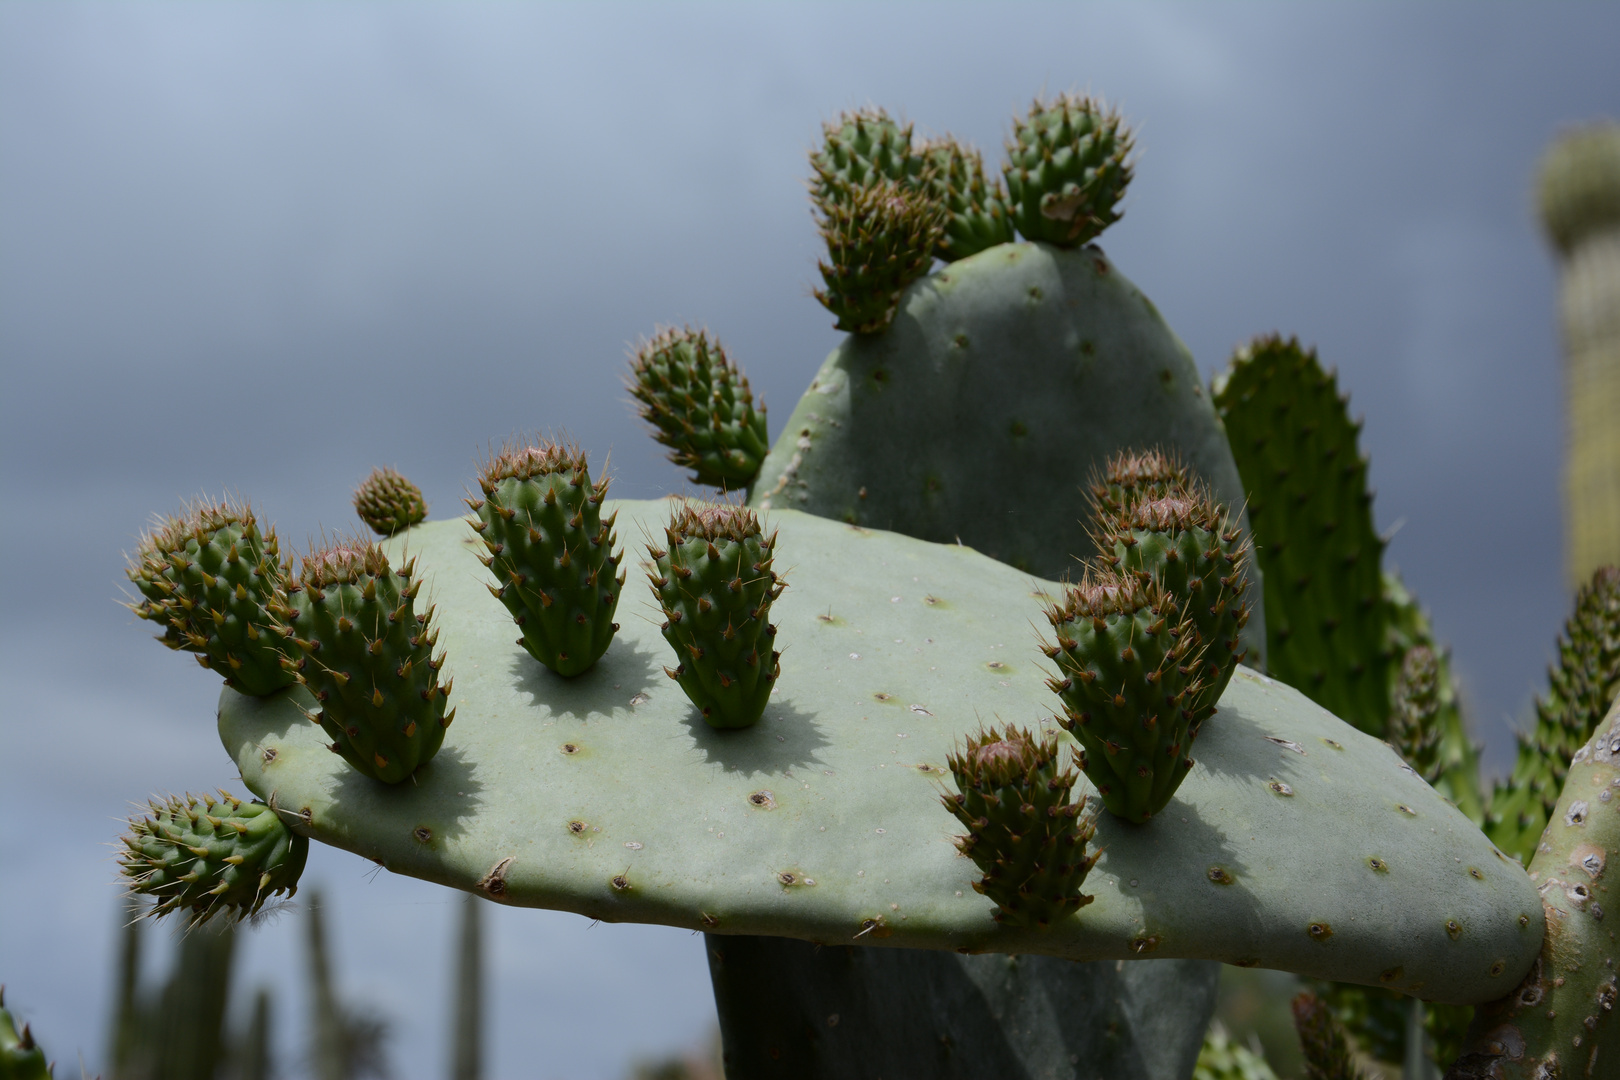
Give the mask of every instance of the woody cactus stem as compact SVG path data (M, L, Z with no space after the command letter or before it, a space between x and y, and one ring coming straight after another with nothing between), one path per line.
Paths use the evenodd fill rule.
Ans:
M992 727L967 738L965 747L947 759L959 792L942 796L943 803L969 831L957 840L958 851L972 859L985 875L972 888L996 902L995 921L1020 926L1043 927L1080 909L1095 898L1080 893L1085 878L1101 854L1085 852L1095 833L1095 813L1081 819L1085 798L1075 803L1070 796L1077 777L1073 769L1063 769L1056 732L1036 738L1024 729L1009 724L1003 733Z
M1620 908L1611 886L1609 861L1620 855L1620 722L1619 699L1588 742L1574 756L1564 788L1528 869L1537 884L1547 913L1547 929L1539 959L1512 994L1478 1009L1465 1050L1446 1074L1446 1080L1540 1080L1610 1076L1620 1056L1620 1022L1614 1010L1620 995L1620 950L1605 915Z

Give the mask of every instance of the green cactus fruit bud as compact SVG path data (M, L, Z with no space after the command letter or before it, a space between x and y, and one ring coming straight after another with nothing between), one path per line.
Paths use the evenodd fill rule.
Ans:
M1190 1080L1277 1080L1276 1075L1264 1057L1231 1038L1222 1024L1217 1020L1209 1026Z
M1235 527L1225 507L1215 504L1203 486L1156 470L1169 463L1155 460L1133 466L1127 453L1116 460L1119 476L1137 473L1145 480L1140 494L1149 495L1162 483L1166 494L1130 503L1111 521L1099 502L1096 518L1101 561L1137 575L1141 580L1157 580L1182 606L1197 632L1193 647L1200 653L1202 688L1192 700L1194 731L1210 716L1234 669L1248 653L1240 637L1250 615L1246 599L1249 545Z
M1428 646L1417 646L1406 653L1395 688L1388 730L1388 740L1410 767L1432 785L1437 782L1442 771L1439 750L1440 729L1439 666L1437 655Z
M837 319L836 328L858 334L876 334L886 329L895 317L902 293L908 285L926 275L945 228L946 213L927 195L884 181L854 190L846 200L820 202L819 229L827 245L830 262L822 261L818 266L826 287L813 294Z
M1356 1062L1345 1031L1326 1004L1315 995L1305 991L1293 999L1292 1010L1305 1061L1307 1080L1364 1080L1365 1075Z
M1547 153L1541 163L1538 194L1541 215L1547 231L1560 250L1567 255L1584 236L1620 226L1620 125L1611 121L1573 130L1559 139Z
M414 602L421 585L409 560L396 572L381 549L365 540L347 540L313 552L301 559L299 579L289 584L281 615L289 627L289 666L314 697L319 709L308 714L334 741L329 747L362 774L390 784L405 780L437 753L456 710L446 709L452 681L438 679L445 655L432 655L438 632L432 627L433 607L418 615Z
M658 442L670 448L669 461L692 470L692 482L734 489L750 485L769 449L765 406L756 404L746 376L731 363L718 340L711 340L704 331L668 327L638 348L628 387Z
M42 1050L34 1040L26 1023L19 1032L11 1015L4 1005L4 986L0 984L0 1078L7 1080L51 1080L52 1071Z
M1014 120L1014 137L1007 145L1008 162L1003 167L1015 227L1025 239L1075 248L1092 240L1121 216L1117 206L1134 173L1130 157L1134 139L1117 113L1090 96L1063 94L1051 101L1035 100L1026 118Z
M992 727L967 737L965 747L946 758L959 791L942 796L942 802L969 831L957 839L957 850L971 858L984 875L972 888L997 903L996 922L1042 928L1079 910L1094 898L1079 891L1101 852L1087 853L1087 845L1095 835L1096 813L1082 817L1085 799L1071 800L1076 772L1062 767L1056 732L1036 738L1025 729L1009 724L1003 733Z
M810 154L812 198L819 208L852 200L856 192L886 180L909 188L920 181L925 169L925 160L912 148L912 125L896 123L881 107L843 113L837 124L824 124L822 148Z
M1111 456L1090 482L1091 503L1097 520L1104 521L1125 514L1133 504L1168 497L1193 485L1192 474L1176 454L1154 449L1144 452L1125 451Z
M419 524L427 518L428 508L420 490L416 485L392 468L384 467L374 470L357 488L353 496L353 503L359 516L376 534L390 536Z
M1248 514L1264 578L1267 663L1271 673L1367 733L1383 738L1389 708L1390 664L1380 562L1385 542L1374 531L1371 493L1366 483L1367 465L1356 444L1361 424L1352 421L1333 373L1323 371L1314 350L1303 349L1295 338L1261 337L1236 352L1227 371L1217 378L1213 394L1248 494Z
M1620 568L1602 567L1578 591L1573 611L1558 642L1558 662L1548 669L1548 692L1536 701L1537 722L1533 733L1518 736L1518 755L1509 781L1493 793L1485 831L1502 850L1528 864L1564 785L1571 757L1587 740L1620 690Z
M129 607L140 617L158 623L165 631L160 638L168 647L193 653L202 666L219 672L231 688L252 696L269 695L293 682L282 666L282 629L270 609L286 577L274 528L262 534L250 507L225 501L192 505L183 515L167 519L143 537L126 573L144 599Z
M509 446L482 466L478 481L484 497L467 500L477 517L471 523L487 552L480 557L501 584L491 590L511 614L524 636L518 642L537 660L561 676L572 677L589 670L606 651L619 627L613 619L625 579L620 567L611 515L604 520L599 512L609 484L607 477L592 486L585 454L576 447L549 440L537 444Z
M780 672L780 653L775 649L776 627L769 622L770 606L787 585L772 568L776 536L765 537L755 514L743 506L682 504L675 510L666 529L666 547L648 546L653 563L648 576L665 618L661 631L679 659L677 666L664 672L677 682L711 727L733 729L750 727L761 717Z
M1045 611L1058 641L1042 648L1061 672L1046 684L1062 698L1063 712L1057 719L1082 745L1079 762L1110 812L1131 822L1144 822L1164 807L1194 764L1189 752L1196 733L1194 709L1205 689L1197 632L1182 603L1158 581L1108 569L1088 573L1079 585L1066 588L1064 602Z
M976 147L961 144L953 136L947 135L924 144L918 148L927 166L923 181L927 191L948 213L944 230L935 252L940 259L951 262L1015 239L1002 180L986 181L981 153Z
M153 917L184 910L193 926L222 914L237 919L253 915L276 893L294 894L307 857L308 839L291 831L274 808L259 802L245 802L222 791L220 797L187 795L149 803L150 815L129 820L130 830L123 838L122 871L132 892L154 898Z

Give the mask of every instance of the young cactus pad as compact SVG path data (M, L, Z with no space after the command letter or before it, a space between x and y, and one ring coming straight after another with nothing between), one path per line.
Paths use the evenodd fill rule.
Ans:
M1241 507L1245 496L1232 453L1191 356L1145 296L1096 248L1066 251L1038 244L1003 244L957 262L911 286L894 323L884 335L849 337L827 357L781 433L752 490L750 506L793 509L944 543L960 543L1044 578L1065 578L1093 551L1084 531L1091 518L1087 481L1122 447L1157 447L1175 454L1228 506ZM1251 619L1244 640L1258 651L1266 633L1259 617Z
M151 913L157 917L173 911L185 911L194 926L222 912L240 918L256 913L269 898L278 893L294 894L307 857L308 839L291 831L272 807L256 802L245 802L221 791L221 798L186 796L151 802L149 816L129 819L130 831L123 839L122 871L132 892L156 899Z
M193 505L181 516L168 519L144 537L126 573L144 599L129 607L139 616L165 628L160 640L172 648L194 653L201 665L219 672L230 686L250 695L267 695L289 684L293 678L282 668L281 628L266 606L274 602L285 574L274 529L262 534L251 508L225 501Z
M660 629L676 655L677 665L665 673L677 682L711 727L745 728L759 721L780 674L779 652L775 650L777 627L769 621L771 607L787 586L773 569L776 536L764 536L756 514L741 505L679 504L665 528L664 544L650 547L649 580L664 618Z
M1100 816L1094 845L1105 853L1084 883L1094 902L1046 930L998 926L972 885L977 869L953 849L959 823L939 805L950 750L988 718L1037 727L1053 708L1032 627L1058 588L957 545L937 545L784 510L770 516L784 553L791 552L794 584L774 607L783 671L760 723L740 731L714 731L662 670L670 655L651 609L627 621L614 647L585 676L562 682L537 671L512 636L460 520L425 524L409 534L420 575L437 596L441 631L455 671L461 720L411 784L385 788L352 774L302 712L313 704L302 688L266 700L222 693L218 732L250 789L300 817L299 832L374 859L390 870L481 893L506 903L568 910L593 918L826 942L1055 955L1074 959L1203 958L1412 990L1437 1000L1471 1003L1498 997L1528 970L1543 937L1541 904L1525 874L1378 742L1349 728L1290 688L1240 669L1198 743L1198 764L1163 812L1143 826ZM670 502L609 502L627 528L655 537L669 521Z

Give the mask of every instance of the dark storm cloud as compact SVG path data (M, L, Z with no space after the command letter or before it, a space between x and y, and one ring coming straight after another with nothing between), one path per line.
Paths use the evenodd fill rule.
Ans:
M623 404L624 348L662 322L703 322L722 335L781 421L836 336L810 294L817 248L803 193L804 152L840 108L882 102L933 134L949 129L998 157L1010 115L1040 89L1089 88L1117 101L1139 129L1142 157L1125 218L1102 242L1212 371L1251 334L1278 328L1317 344L1364 416L1382 527L1403 523L1390 550L1452 644L1496 763L1510 750L1504 717L1523 710L1564 613L1557 483L1562 433L1552 265L1532 221L1529 188L1537 155L1560 125L1620 109L1610 45L1620 36L1620 12L1600 6L1153 7L179 6L8 5L0 9L0 428L5 674L20 694L6 714L0 807L75 822L74 843L109 838L108 817L157 784L206 788L225 779L207 730L214 686L157 648L115 606L123 552L148 515L201 491L251 494L297 543L323 525L348 527L348 490L375 463L393 463L421 482L438 514L452 514L479 452L514 431L566 426L599 458L612 450L618 494L643 497L682 486ZM52 1028L93 1052L98 1012L70 1008L84 985L100 986L112 904L101 862L85 872L62 842L50 857L7 837L0 893L0 925L45 917L47 934L85 942L62 973L6 930L7 979L40 981ZM40 877L80 882L88 897L69 913L41 917L19 883ZM580 1048L576 1073L615 1068Z

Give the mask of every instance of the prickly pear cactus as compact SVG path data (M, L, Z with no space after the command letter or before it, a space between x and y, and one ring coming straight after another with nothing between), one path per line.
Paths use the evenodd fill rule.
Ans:
M1564 790L1570 759L1589 737L1620 690L1620 569L1604 566L1578 591L1573 612L1564 627L1558 645L1558 663L1548 669L1548 691L1536 701L1537 722L1533 733L1518 735L1518 756L1508 783L1493 793L1485 831L1500 848L1528 864L1560 794Z
M852 189L838 198L818 203L818 227L827 247L828 259L818 264L825 287L814 290L815 297L836 317L836 329L863 335L874 335L888 328L895 316L904 288L928 273L935 249L945 234L946 216L942 208L927 194L887 181Z
M1095 815L1080 818L1086 799L1071 799L1077 775L1063 765L1056 732L1036 739L1025 729L1009 724L1003 733L993 728L968 736L964 748L946 759L958 791L943 796L944 804L969 832L957 839L958 851L972 859L984 875L972 888L996 902L995 921L1042 928L1081 909L1094 898L1079 891L1100 853L1087 854L1087 845L1095 833Z
M4 986L0 984L0 1076L8 1080L51 1080L52 1072L43 1051L34 1040L27 1024L18 1032L14 1020L4 1004Z
M1248 513L1264 577L1269 671L1364 731L1383 736L1389 708L1389 661L1381 573L1383 541L1374 530L1366 461L1356 446L1360 425L1350 419L1333 373L1323 371L1314 351L1302 348L1296 340L1268 335L1239 350L1214 386L1214 400L1225 425L1248 496Z
M1292 1010L1306 1064L1305 1080L1367 1080L1366 1075L1355 1060L1346 1032L1327 1004L1308 992L1297 995L1292 1003Z
M211 796L173 796L162 802L151 800L148 816L129 819L130 832L124 836L121 868L131 892L154 898L153 917L183 911L193 927L221 914L238 919L256 914L267 900L279 893L294 895L307 857L308 839L293 832L273 808L261 802L245 802L222 791L218 800Z
M777 629L769 620L771 606L787 585L773 569L776 536L765 536L756 515L743 506L679 504L666 527L664 546L648 546L653 565L648 576L665 619L660 629L677 656L677 666L665 673L677 682L711 727L744 728L758 722L780 674L780 653L775 649Z
M1121 217L1117 205L1134 174L1130 157L1134 140L1118 115L1096 98L1064 93L1051 101L1035 100L1025 118L1014 120L1014 136L1007 146L1008 159L1004 173L1015 225L1023 238L1074 248L1088 242Z
M999 177L986 181L982 156L978 149L946 135L923 144L918 150L926 164L924 183L926 190L948 213L943 234L934 254L943 261L952 262L1015 239L1006 201L1006 194Z
M718 340L711 340L705 331L670 327L641 345L633 361L629 389L657 440L670 449L669 461L692 472L692 482L723 488L741 489L752 482L769 448L764 404L756 405L746 376L731 363Z
M1436 1000L1472 1002L1496 997L1528 968L1542 938L1541 905L1526 876L1379 742L1353 730L1287 687L1239 669L1198 743L1198 764L1161 812L1143 826L1101 815L1094 844L1104 854L1084 882L1092 904L1043 930L997 924L971 882L981 875L952 846L958 823L940 804L950 751L987 716L1036 728L1053 708L1028 627L1061 588L970 551L781 510L770 517L795 583L772 608L783 669L761 719L746 730L714 731L661 669L668 650L655 622L632 619L600 663L575 681L539 678L509 634L462 522L425 523L407 536L456 671L457 705L477 722L458 723L412 784L388 787L354 778L301 710L316 705L304 688L264 700L223 692L218 729L247 786L300 818L299 832L373 858L391 870L475 891L505 903L560 908L596 918L677 925L718 935L772 935L835 944L1041 954L1102 961L1192 956L1423 992ZM609 502L624 527L654 536L669 522L670 503Z
M613 620L625 578L620 568L611 515L603 519L600 509L608 487L607 477L592 486L585 455L577 448L551 440L535 445L509 446L482 466L478 481L484 497L467 500L477 517L471 524L486 551L482 558L500 583L493 591L522 631L521 644L530 655L561 676L574 677L589 669L607 649L620 625Z
M1551 1077L1609 1077L1620 1054L1620 1023L1614 1010L1620 994L1615 937L1604 918L1619 905L1610 893L1609 861L1620 855L1620 706L1618 699L1586 744L1574 755L1564 788L1528 868L1547 910L1547 933L1538 959L1512 992L1477 1010L1466 1049L1446 1074L1447 1080L1544 1080Z
M434 607L419 613L414 603L423 583L411 559L395 570L381 547L362 541L346 541L313 552L302 559L298 581L288 584L286 599L277 612L287 626L288 667L308 689L316 705L308 714L334 742L328 747L362 774L391 785L405 780L438 752L456 709L446 709L452 682L438 679L445 654L433 655L439 632L433 627Z
M1195 729L1211 716L1233 670L1248 654L1240 636L1251 614L1246 598L1251 545L1237 529L1226 507L1217 505L1197 481L1166 478L1162 481L1148 480L1143 490L1126 496L1124 507L1112 517L1100 502L1096 508L1099 560L1146 582L1155 581L1177 601L1196 632L1192 642L1197 655L1188 655L1183 662L1198 664L1201 684L1190 701ZM1160 464L1151 462L1136 466L1121 462L1115 471L1121 475L1134 472L1155 476ZM1150 497L1160 485L1166 490L1162 496Z
M250 695L269 695L293 681L281 665L281 628L266 607L274 601L285 575L274 530L262 534L251 508L228 501L195 504L179 517L168 518L144 537L126 572L144 598L130 610L164 628L161 639L168 647L193 653L201 665L221 673L228 685Z
M353 502L357 514L374 533L384 536L390 536L422 522L427 517L428 509L420 489L412 482L391 467L381 467L374 470L359 486L354 493Z
M820 207L852 200L856 192L887 180L908 189L921 182L925 166L923 158L912 149L912 125L895 122L882 107L844 112L836 124L824 124L822 147L810 155L812 200Z
M1428 646L1417 646L1407 652L1396 684L1389 723L1389 741L1406 762L1431 785L1437 782L1441 773L1439 754L1440 674L1438 657Z

